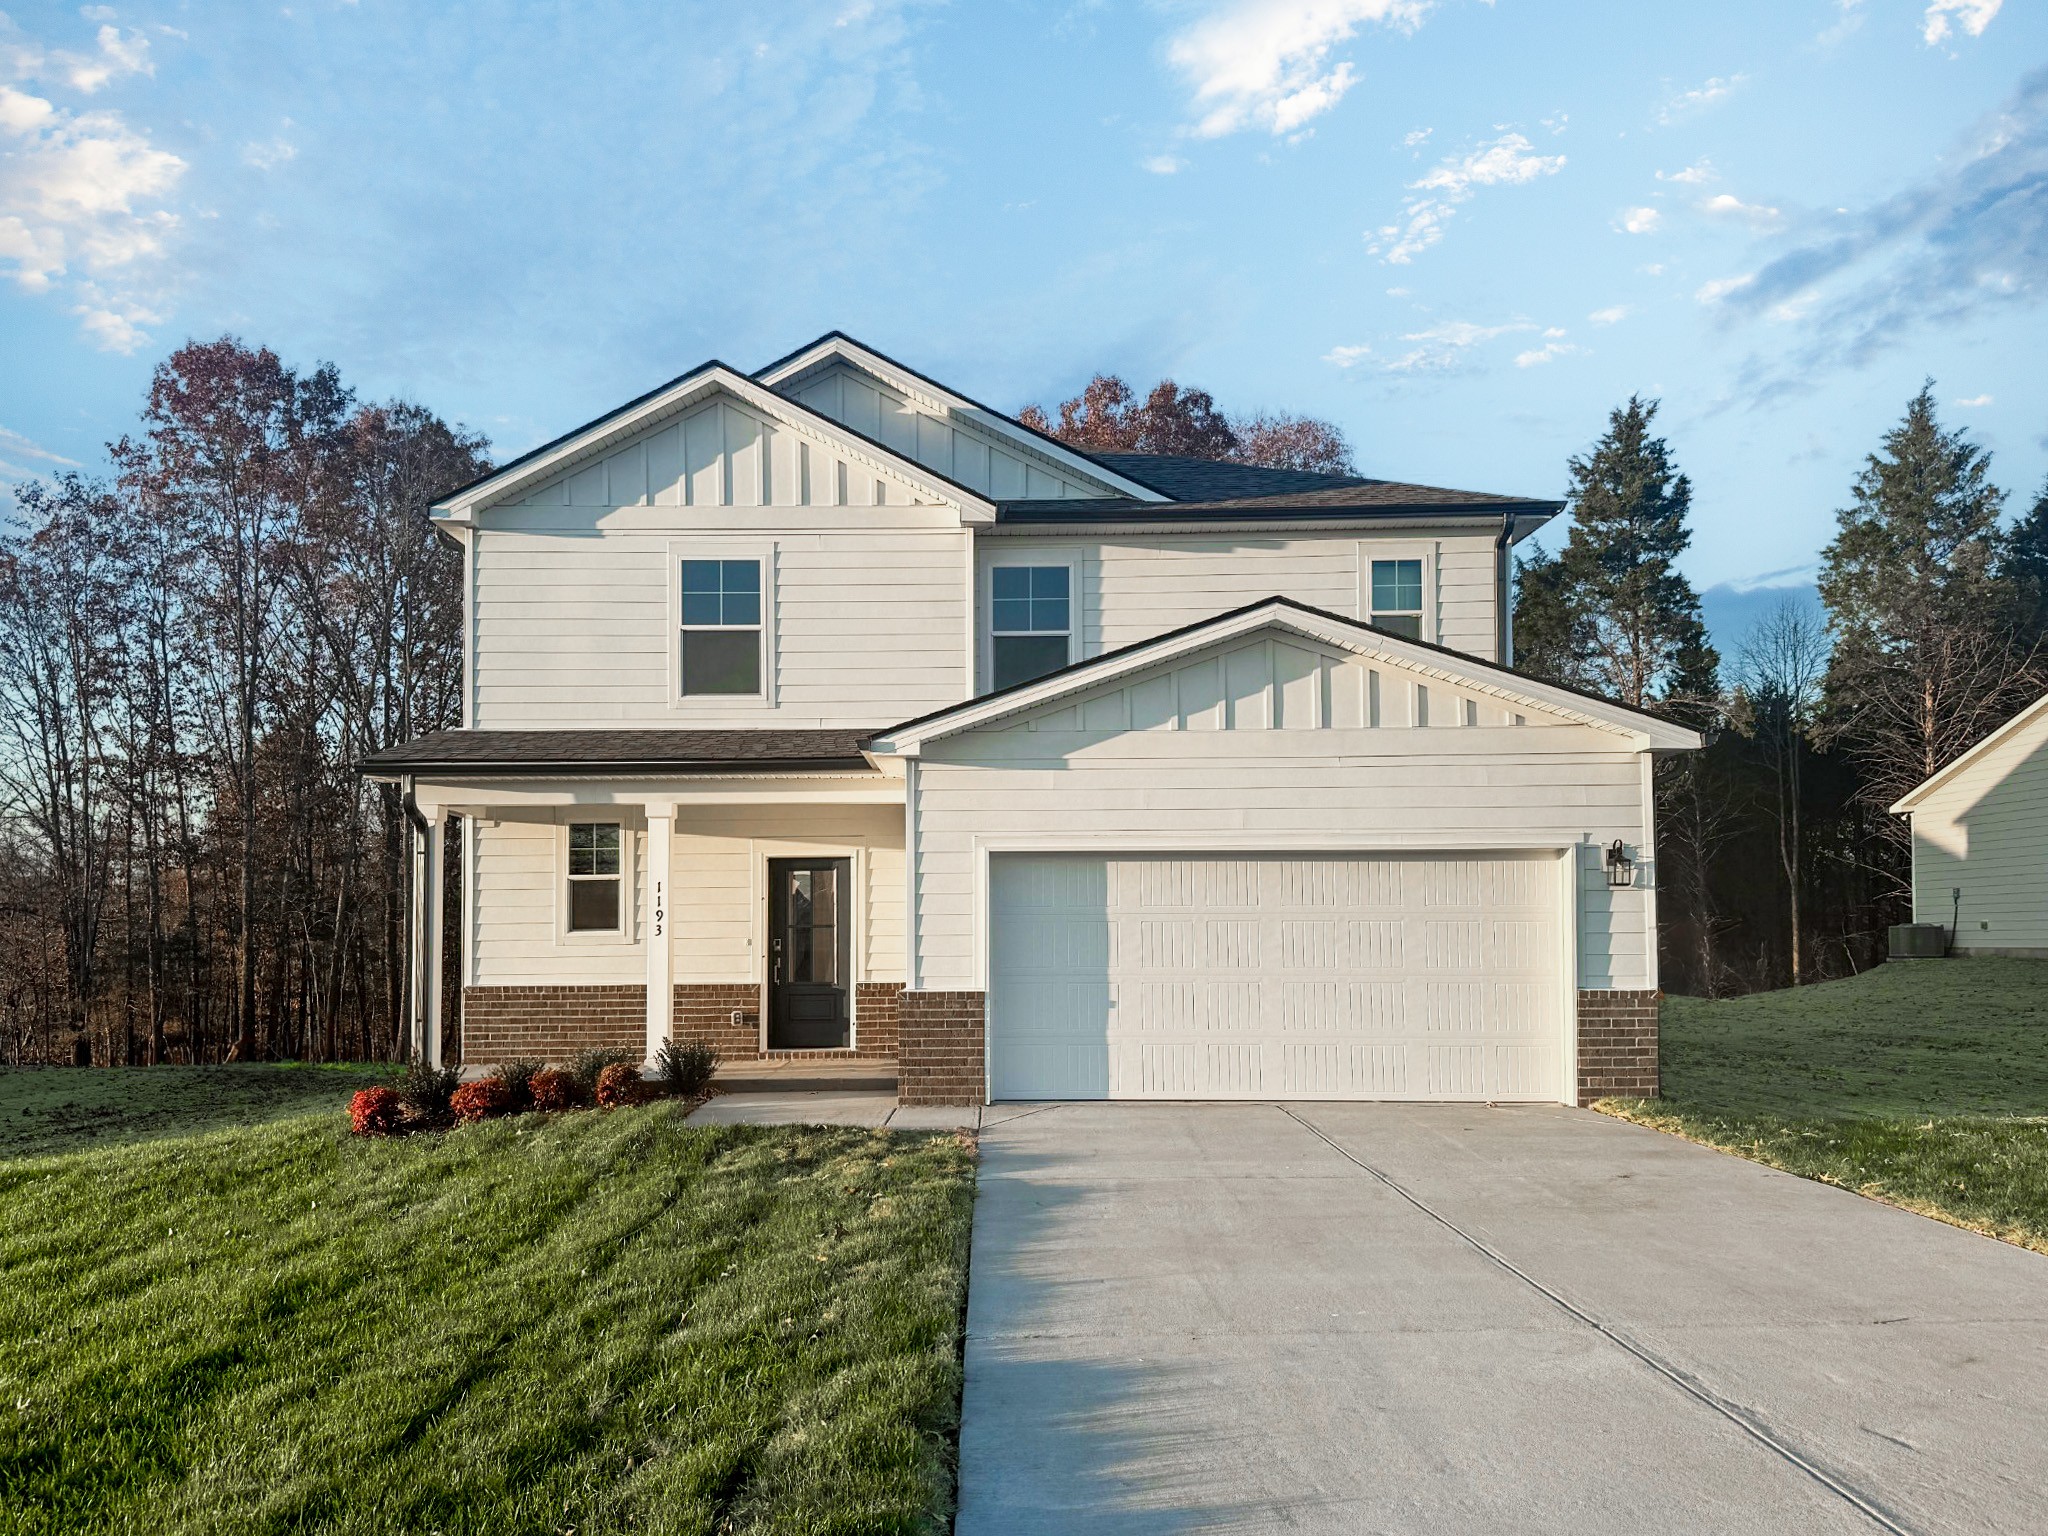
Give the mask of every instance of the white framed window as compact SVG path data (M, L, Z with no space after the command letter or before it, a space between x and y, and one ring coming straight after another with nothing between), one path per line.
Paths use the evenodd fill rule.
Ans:
M1406 638L1436 644L1439 640L1434 619L1435 595L1435 562L1433 549L1428 545L1366 542L1360 546L1360 614L1369 624Z
M757 707L773 703L775 664L775 558L772 544L715 539L677 539L668 544L672 633L672 707L695 710Z
M565 934L619 936L626 932L627 903L625 869L629 833L618 820L572 820L567 824L565 883Z
M1042 561L1022 559L989 567L990 689L998 690L1026 682L1069 665L1078 655L1076 568L1072 562L1048 557Z

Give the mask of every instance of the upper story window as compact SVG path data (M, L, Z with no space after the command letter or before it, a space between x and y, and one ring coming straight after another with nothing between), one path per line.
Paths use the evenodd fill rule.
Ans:
M572 822L568 828L568 861L567 926L571 933L617 933L622 927L622 828L617 822Z
M999 690L1055 671L1069 664L1072 634L1071 573L1067 565L1032 566L1002 565L991 569L991 687Z
M1378 627L1410 639L1423 640L1423 562L1419 559L1372 560L1370 572L1370 622Z
M754 559L724 560L686 559L681 562L681 691L685 696L712 695L758 696L762 691L762 562Z

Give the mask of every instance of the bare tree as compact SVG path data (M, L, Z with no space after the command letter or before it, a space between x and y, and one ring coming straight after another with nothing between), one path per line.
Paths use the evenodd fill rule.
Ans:
M1803 937L1804 843L1801 822L1804 787L1804 761L1821 701L1829 650L1824 623L1808 608L1787 599L1759 620L1744 642L1739 657L1740 723L1759 744L1771 777L1772 803L1780 867L1787 886L1789 951L1792 983L1799 986L1804 977Z

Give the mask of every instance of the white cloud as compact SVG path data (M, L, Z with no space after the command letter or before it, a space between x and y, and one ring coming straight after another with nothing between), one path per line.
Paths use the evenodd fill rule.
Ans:
M1383 227L1369 237L1368 249L1390 263L1403 264L1440 239L1457 206L1470 199L1481 186L1525 184L1543 176L1556 174L1566 163L1566 157L1537 155L1531 142L1521 133L1509 132L1462 155L1452 155L1408 187L1418 195L1406 200L1401 219Z
M1715 303L1752 285L1755 281L1755 273L1729 278L1711 280L1696 290L1695 298L1703 304Z
M1660 110L1658 121L1663 124L1669 124L1680 118L1724 101L1746 80L1746 76L1737 74L1732 76L1710 78L1700 86L1680 92L1669 98Z
M279 133L267 141L253 141L243 146L242 157L244 162L259 171L269 171L294 159L298 149L287 135L293 124L288 117L281 123Z
M1623 304L1608 307L1591 312L1587 318L1592 324L1605 326L1616 324L1627 317L1631 311L1630 306Z
M1708 159L1703 159L1676 172L1669 173L1659 170L1655 174L1657 180L1685 184L1699 184L1714 179L1715 174Z
M1930 0L1924 16L1923 38L1928 46L1937 46L1952 37L1952 21L1972 37L1981 36L2001 8L2002 0Z
M1658 227L1661 219L1660 211L1653 207L1641 206L1627 209L1617 222L1617 228L1632 235L1652 234Z
M1773 227L1781 221L1780 210L1766 205L1746 203L1732 194L1722 193L1704 200L1700 205L1702 211L1713 217L1739 220L1760 228Z
M1530 322L1513 322L1492 326L1483 326L1470 322L1454 321L1403 335L1400 340L1413 344L1409 350L1385 365L1388 372L1432 372L1448 370L1458 365L1472 348L1505 335L1534 331L1538 328Z
M1173 175L1185 168L1187 162L1175 156L1167 154L1149 156L1141 162L1141 167L1149 173L1157 175Z
M1956 399L1953 403L1957 406L1963 408L1977 408L1988 407L1994 403L1994 397L1988 393L1984 393L1972 397Z
M87 20L100 20L93 52L82 53L63 49L48 49L21 34L4 13L0 13L0 63L14 78L59 83L83 94L92 94L113 81L133 74L154 75L147 36L135 31L124 32L112 23L113 12L103 7L89 7L82 13Z
M1549 340L1542 348L1526 350L1516 355L1514 361L1517 368L1527 368L1547 364L1559 357L1575 354L1583 350L1577 346L1560 340Z
M1665 266L1662 262L1643 265L1639 270L1650 276L1661 276L1665 270Z
M1324 355L1323 361L1330 363L1341 369L1347 369L1357 366L1372 354L1373 348L1369 344L1337 345Z
M1228 0L1169 40L1168 61L1192 85L1198 118L1193 130L1200 137L1219 137L1250 128L1263 128L1275 135L1291 135L1331 108L1358 82L1351 62L1331 59L1333 49L1353 37L1360 26L1375 23L1413 31L1429 9L1430 0Z
M0 425L0 460L27 459L61 467L78 468L79 462L44 448L22 433Z
M164 242L177 225L176 215L160 205L186 170L180 157L159 149L114 111L71 113L37 96L0 84L0 266L27 292L45 292L68 278L78 286L74 311L101 345L128 351L142 340L141 326L157 318L146 290L150 269L164 255Z
M1433 128L1424 128L1411 131L1405 135L1402 141L1404 147L1415 148L1427 142L1433 132Z

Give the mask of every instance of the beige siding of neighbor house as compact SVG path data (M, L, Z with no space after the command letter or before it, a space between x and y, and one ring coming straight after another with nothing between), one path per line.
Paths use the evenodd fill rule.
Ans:
M2048 957L2048 711L1958 771L1912 811L1915 919L1921 923L1956 924L1955 946L1960 950L2026 952ZM1962 892L1959 912L1950 893L1958 887Z
M1643 759L1624 738L1392 665L1279 639L1232 643L1121 681L1081 699L925 745L916 769L915 852L919 969L911 985L939 991L980 989L978 866L988 846L1201 852L1271 847L1323 851L1380 846L1414 851L1578 846L1578 986L1591 989L1654 989L1654 872ZM1600 849L1619 838L1643 869L1637 887L1612 891L1606 883Z
M469 905L469 986L641 984L647 977L643 932L647 825L637 810L592 807L571 811L501 812L472 826L474 889ZM802 805L688 808L676 820L672 857L674 982L758 982L764 975L758 957L765 926L767 858L811 854L853 858L862 878L855 965L857 981L900 981L904 973L904 814L894 807ZM628 933L624 938L595 938L563 932L563 826L570 820L606 820L617 816L629 827L633 886Z
M986 651L989 569L996 564L1072 563L1078 572L1080 659L1086 659L1272 596L1281 596L1348 617L1369 618L1368 575L1372 559L1421 558L1425 565L1423 639L1488 660L1498 659L1495 546L1491 535L1446 535L1395 530L1371 534L1201 536L1185 534L1020 537L1008 535L977 540L977 632ZM979 675L985 688L989 672L984 658Z

